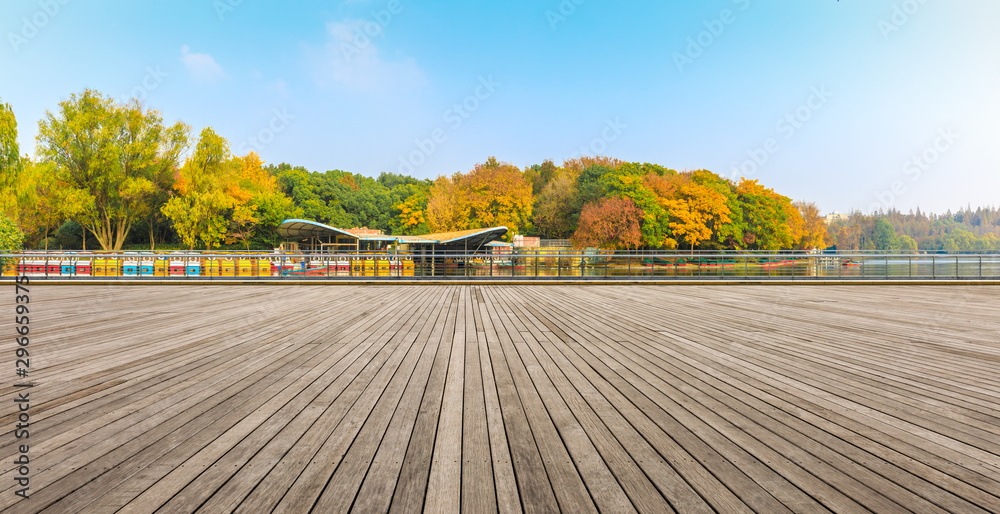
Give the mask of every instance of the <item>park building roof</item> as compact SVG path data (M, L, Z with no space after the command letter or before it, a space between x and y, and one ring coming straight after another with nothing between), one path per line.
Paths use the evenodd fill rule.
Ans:
M349 245L362 250L393 243L415 247L434 247L438 249L451 251L466 250L476 250L502 238L508 232L508 228L503 226L419 235L387 235L368 230L342 229L314 221L299 219L290 219L284 221L278 228L279 234L285 241L297 241L310 240L314 245L333 246L332 250L345 249Z

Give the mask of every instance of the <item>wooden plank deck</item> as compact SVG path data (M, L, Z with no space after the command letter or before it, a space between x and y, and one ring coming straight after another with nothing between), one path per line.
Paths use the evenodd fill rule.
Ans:
M0 507L5 512L573 512L1000 512L1000 286L629 286L383 285L379 286L39 286L32 288L31 499L14 496L13 341L0 342L6 361L2 385ZM6 295L0 312L13 313L12 295Z

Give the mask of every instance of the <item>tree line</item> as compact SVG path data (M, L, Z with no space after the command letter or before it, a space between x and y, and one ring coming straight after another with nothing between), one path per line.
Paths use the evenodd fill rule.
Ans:
M120 102L91 89L65 99L39 122L35 158L21 157L17 142L17 123L10 106L0 102L0 215L0 246L10 247L119 250L144 248L269 249L281 242L276 229L285 218L306 218L342 228L365 227L393 234L422 234L504 225L514 234L571 240L576 247L619 249L744 250L822 249L832 244L844 249L942 247L973 244L942 239L939 230L965 237L943 225L965 221L917 216L912 220L895 212L878 219L858 214L828 227L814 203L795 202L752 179L731 180L707 170L679 171L649 163L629 162L607 157L581 157L555 164L552 160L523 168L491 157L469 170L431 180L385 172L375 178L336 169L322 173L287 164L265 164L257 154L234 155L228 141L208 126L195 136L185 123L166 124L158 111L144 108L138 101ZM993 237L973 230L968 231L976 238ZM989 211L989 223L995 224L1000 217Z
M832 222L829 228L830 239L836 249L846 250L921 251L1000 251L1000 208L982 207L973 210L970 206L953 213L949 210L944 214L924 214L919 208L906 214L894 209L867 215L857 212L851 213L846 219Z

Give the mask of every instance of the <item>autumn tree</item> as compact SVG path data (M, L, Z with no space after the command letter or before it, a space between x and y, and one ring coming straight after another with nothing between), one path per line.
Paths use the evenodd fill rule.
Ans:
M177 194L163 206L162 211L171 221L175 230L191 250L201 241L209 249L222 243L227 235L229 223L226 213L237 206L238 199L233 196L234 189L238 189L238 182L233 180L237 173L231 160L228 142L209 128L205 128L201 133L193 156L188 159L178 173L178 178L174 185Z
M460 230L491 226L507 226L509 238L530 226L532 210L532 195L531 186L524 178L521 170L511 164L498 161L492 156L485 162L477 165L467 174L458 173L451 178L440 177L431 189L431 196L428 201L427 218L431 229L437 231Z
M698 244L711 238L713 234L713 228L729 223L730 210L727 204L725 196L719 192L693 181L689 175L683 175L674 179L678 182L675 193L668 197L661 197L660 202L669 215L669 225L673 238L686 243L692 251Z
M592 247L610 249L635 249L642 245L643 236L641 230L641 224L643 220L643 213L630 198L613 196L604 198L586 205L580 215L578 228L571 239L577 248Z
M28 162L20 176L22 202L18 217L20 221L22 230L27 234L27 242L33 246L48 249L47 243L50 230L58 226L64 219L62 209L64 202L60 194L66 192L58 183L54 164L48 163L37 163Z
M539 195L545 187L564 171L556 166L552 160L546 160L540 165L533 165L525 169L524 174L525 179L532 187L532 191L535 196Z
M646 180L647 172L642 166L636 163L624 163L601 175L596 188L606 196L611 197L616 196L630 199L642 213L641 231L642 235L642 246L653 248L673 248L677 247L677 241L672 236L669 224L669 217L658 196L650 187ZM592 172L589 168L580 175L581 180ZM581 190L586 186L581 185Z
M392 233L396 234L411 235L426 233L430 231L427 217L428 203L428 192L420 189L416 186L408 185L403 187L411 190L409 195L393 207L399 212L394 218L392 226Z
M180 122L166 128L158 111L144 109L137 100L122 105L96 91L86 89L80 96L74 95L60 103L58 113L48 112L39 125L38 156L56 164L60 179L81 203L73 209L79 213L75 220L90 231L105 250L120 250L130 230L157 188L156 177L175 167L182 151L186 148L189 128Z
M249 250L252 243L277 247L277 229L283 220L292 217L298 217L299 213L291 199L282 193L278 186L276 178L265 169L259 155L253 151L244 156L233 160L232 166L239 170L236 176L236 184L226 184L227 190L233 201L232 211L229 215L230 221L225 241L230 244L239 243Z
M592 166L600 166L613 169L626 162L616 158L604 156L583 156L583 157L567 159L563 163L562 168L570 172L572 176L577 176L584 170Z
M533 223L536 232L545 237L562 239L572 234L577 224L574 218L573 206L577 195L576 182L568 173L563 173L548 181L537 197L533 210L534 214Z
M465 203L463 210L467 211L470 222L481 227L496 226L507 226L509 236L520 233L530 225L533 201L531 186L525 181L520 169L508 163L498 161L491 156L485 163L477 164L471 172L462 178L460 184Z
M802 232L796 243L796 248L806 250L818 248L825 248L827 244L826 240L828 229L825 221L815 203L810 203L801 201L794 204L800 214L802 221Z
M438 177L431 187L426 212L426 220L431 230L441 232L463 229L467 227L469 221L463 210L462 204L463 200L461 188L458 184L462 178L461 173L456 173L454 177L442 176Z
M713 249L742 249L742 241L745 228L745 218L742 204L739 199L735 185L732 181L707 170L696 170L690 174L691 180L700 185L721 194L725 199L726 206L729 210L727 222L718 217L710 219L708 225L712 232L711 240L701 244L704 249L707 245Z
M805 221L800 211L790 200L782 202L782 206L787 216L786 221L790 242L789 246L784 247L781 249L798 249L801 241L806 237L805 225Z

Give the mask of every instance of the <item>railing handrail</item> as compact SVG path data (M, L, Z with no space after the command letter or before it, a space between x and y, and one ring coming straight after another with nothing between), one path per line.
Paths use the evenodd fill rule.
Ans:
M814 253L795 251L783 251L763 252L757 251L735 252L711 252L697 253L666 251L603 251L536 249L518 249L513 252L436 251L423 254L409 251L365 252L257 252L239 252L190 251L163 253L120 251L48 251L40 250L6 251L0 252L0 258L128 258L168 260L172 258L267 258L274 259L304 257L341 257L345 258L374 257L458 257L467 258L532 256L545 257L561 255L565 257L607 257L630 258L648 257L677 259L697 257L702 258L751 258L774 257L805 258L841 258L858 257L903 258L941 256L1000 256L1000 251L936 252L897 252L841 251L833 253Z
M848 252L826 253L781 252L763 253L694 253L625 251L533 250L516 249L510 252L481 252L445 251L423 254L396 251L382 252L174 252L165 253L49 251L0 252L0 262L5 281L20 273L37 277L83 279L110 277L172 278L251 278L255 279L297 277L317 278L364 277L397 278L416 277L454 278L458 277L501 278L577 277L581 279L614 278L714 278L732 280L744 279L871 278L877 279L906 278L948 279L969 278L1000 280L1000 252L896 253Z

